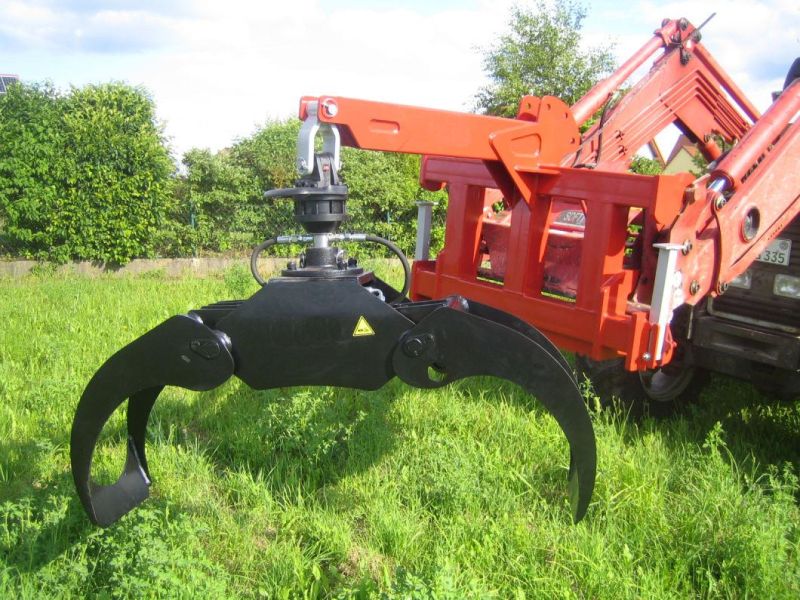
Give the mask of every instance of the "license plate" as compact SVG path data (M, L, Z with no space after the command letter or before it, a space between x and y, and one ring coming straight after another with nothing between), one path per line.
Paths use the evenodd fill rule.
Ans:
M790 260L792 240L778 238L772 241L756 259L758 261L771 264L782 265L788 265Z

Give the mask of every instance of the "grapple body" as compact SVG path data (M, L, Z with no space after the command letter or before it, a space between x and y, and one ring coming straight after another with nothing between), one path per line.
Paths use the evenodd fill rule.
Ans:
M298 279L284 276L272 280L248 300L219 303L167 320L113 355L92 378L80 401L72 432L71 453L73 472L79 496L92 522L109 526L147 497L151 479L145 455L146 424L152 407L164 386L172 385L202 392L220 385L234 375L255 389L305 385L330 385L375 390L396 376L415 387L434 388L474 375L491 375L512 381L540 400L564 430L571 450L569 488L574 520L582 518L590 501L595 477L595 444L591 423L571 369L558 351L535 329L500 311L455 296L438 301L388 303L366 287L398 293L369 273L351 277ZM122 476L113 485L101 486L91 480L92 454L106 420L127 399L128 453Z

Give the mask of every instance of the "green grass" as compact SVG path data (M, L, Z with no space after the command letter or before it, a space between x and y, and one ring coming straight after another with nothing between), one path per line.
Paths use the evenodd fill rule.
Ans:
M566 491L567 444L554 421L515 387L493 379L468 380L432 393L410 388L396 381L373 393L341 389L297 388L256 392L235 380L207 394L167 388L157 403L148 432L148 457L154 479L151 498L111 529L91 527L75 495L69 468L69 432L76 403L93 372L117 349L171 315L214 301L248 294L256 288L241 269L216 278L175 280L162 277L80 279L46 275L0 282L3 322L0 328L0 598L159 597L615 598L800 598L800 405L775 403L744 384L716 377L692 413L670 421L633 424L607 411L594 415L599 457L597 488L586 520L571 526ZM121 416L113 420L97 458L99 477L114 479L124 454Z

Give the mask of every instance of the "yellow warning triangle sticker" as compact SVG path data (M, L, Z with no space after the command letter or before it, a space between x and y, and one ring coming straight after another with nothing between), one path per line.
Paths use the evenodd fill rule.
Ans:
M358 321L355 327L352 335L355 337L367 336L376 335L373 329L367 321L364 316L360 316Z

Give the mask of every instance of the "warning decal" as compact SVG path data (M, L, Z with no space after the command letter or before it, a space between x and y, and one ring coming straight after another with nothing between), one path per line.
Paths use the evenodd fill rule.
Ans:
M375 332L367 321L364 316L360 316L358 321L355 327L352 335L355 337L368 336L375 335Z

